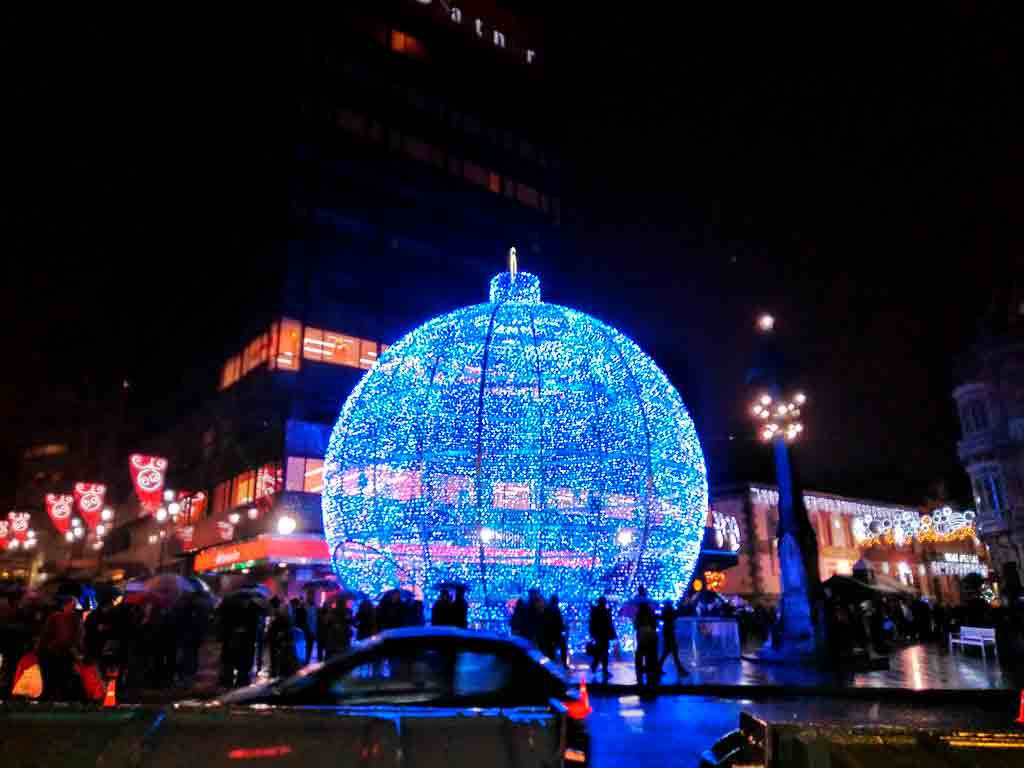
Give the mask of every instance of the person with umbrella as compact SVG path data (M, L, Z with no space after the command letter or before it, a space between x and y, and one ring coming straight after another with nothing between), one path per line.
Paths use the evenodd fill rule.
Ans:
M74 663L81 655L81 623L74 598L69 595L57 595L59 610L53 613L47 618L38 642L38 657L43 680L43 698L50 700L69 700L72 695L72 688L75 678Z

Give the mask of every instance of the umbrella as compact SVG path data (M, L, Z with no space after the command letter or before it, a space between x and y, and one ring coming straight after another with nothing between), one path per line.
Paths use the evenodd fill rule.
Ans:
M146 603L151 603L162 608L166 608L170 607L172 601L164 594L151 591L135 591L127 594L123 604L132 605L142 605Z
M378 602L384 602L390 598L393 593L398 593L400 602L411 602L415 600L415 594L408 590L395 588L383 592L378 598Z
M446 589L451 590L468 590L468 585L462 582L451 580L447 580L436 583L432 588L436 590L442 590Z
M222 608L229 606L234 603L252 603L265 612L269 610L269 601L261 592L254 590L242 588L223 596L221 603Z
M341 587L335 578L324 577L305 582L302 586L302 590L321 590L331 592L341 591Z
M196 592L198 588L193 582L177 574L159 574L144 581L145 587L150 591L164 595L173 602L186 593Z

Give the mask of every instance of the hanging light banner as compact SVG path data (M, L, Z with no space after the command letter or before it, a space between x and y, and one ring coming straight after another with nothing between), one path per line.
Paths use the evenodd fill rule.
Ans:
M130 470L137 497L145 513L152 513L158 508L162 500L162 496L168 463L166 459L161 457L138 454L132 454L129 458Z
M28 537L28 533L30 525L30 513L24 512L11 512L7 515L10 529L9 536L20 542L26 541Z
M69 530L74 501L74 496L67 494L46 494L45 501L47 512L56 530L63 536Z
M101 521L106 489L105 485L97 483L85 483L79 482L74 485L74 499L76 508L90 531L94 530Z
M7 520L0 519L0 553L7 549L10 532L10 526Z

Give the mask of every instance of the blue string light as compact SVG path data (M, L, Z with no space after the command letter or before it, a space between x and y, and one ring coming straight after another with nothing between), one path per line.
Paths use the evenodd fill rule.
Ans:
M389 348L349 395L331 437L324 465L323 522L335 569L345 586L374 595L398 585L421 589L429 605L439 582L466 583L475 622L507 622L511 603L529 588L559 594L566 616L585 632L587 603L603 593L613 602L626 599L643 583L653 599L677 598L685 591L698 557L707 516L707 485L704 459L694 425L678 393L654 362L629 338L586 314L541 301L539 279L530 273L503 273L491 280L489 302L458 310L426 322Z

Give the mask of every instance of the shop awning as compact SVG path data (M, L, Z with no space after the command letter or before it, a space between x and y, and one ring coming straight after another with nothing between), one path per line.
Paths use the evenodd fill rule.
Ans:
M198 552L193 563L193 570L198 573L221 572L248 568L265 563L285 563L291 565L330 565L328 546L323 536L301 535L286 536L265 534L248 540L209 547Z

